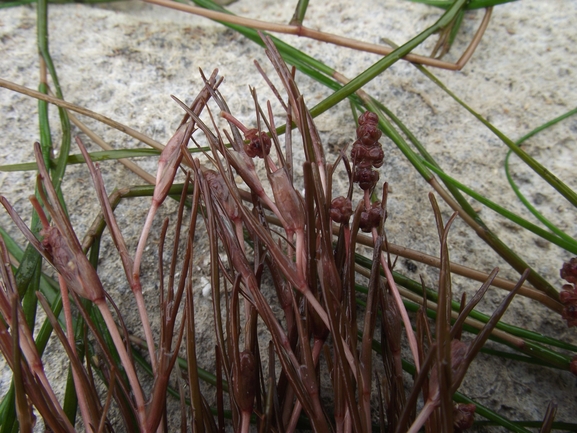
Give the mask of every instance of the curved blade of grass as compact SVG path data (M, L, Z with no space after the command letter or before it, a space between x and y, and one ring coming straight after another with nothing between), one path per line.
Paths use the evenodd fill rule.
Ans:
M570 188L547 169L537 161L525 152L516 144L498 129L489 122L458 97L448 88L433 74L425 68L418 65L415 65L420 71L439 87L443 90L491 131L532 169L544 180L548 183L564 197L574 206L577 207L577 193Z
M524 142L535 135L544 130L550 127L571 116L577 114L577 108L575 108L553 119L534 129L516 141L516 145L519 146Z
M557 233L553 234L539 227L497 204L489 200L480 194L462 184L455 179L445 173L432 164L424 161L425 165L442 179L446 182L450 183L487 207L498 213L504 217L548 241L557 245L562 248L577 255L577 242L572 238L562 232L565 236L556 236Z
M543 224L559 237L566 241L572 243L576 241L573 238L560 229L540 213L527 199L520 191L510 172L509 161L512 151L508 151L504 163L506 176L510 186L524 206ZM575 251L562 247L574 254L575 254Z
M509 149L504 162L505 171L509 184L519 199L530 212L550 230L558 236L570 242L574 242L574 239L561 230L547 219L534 207L530 203L521 192L517 186L511 175L510 170L509 162L512 151ZM536 128L515 142L518 147L525 141L545 129L577 113L577 108L576 108Z

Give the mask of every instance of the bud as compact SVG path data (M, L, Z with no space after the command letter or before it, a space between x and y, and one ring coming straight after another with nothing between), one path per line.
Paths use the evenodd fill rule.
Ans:
M353 178L353 182L358 183L361 189L365 191L374 188L379 179L379 173L369 168L361 167L356 167Z
M561 267L560 274L561 278L573 284L577 282L577 258L571 258L569 262L563 264L562 269Z
M347 198L343 196L340 196L332 200L330 210L330 217L334 222L342 224L348 224L349 219L352 214L352 205L351 201Z
M368 111L365 112L359 116L358 121L359 125L371 124L375 124L378 123L378 115L372 112Z
M43 236L42 245L48 253L51 259L51 263L66 282L67 287L77 293L81 297L93 301L104 299L104 290L98 277L95 270L84 255L76 238L67 240L56 226L49 226L42 229L39 233ZM76 245L69 245L73 243Z
M460 432L471 428L473 424L476 406L473 404L458 403L454 405L453 412L453 423L455 432Z
M377 124L370 123L368 124L360 125L356 131L357 135L357 139L365 145L371 146L372 145L378 145L378 140L382 137L382 132L378 128Z
M244 148L247 155L253 159L256 155L260 158L264 158L270 153L271 145L271 139L266 133L253 128L246 131L244 135L245 135L245 139L249 141Z
M203 173L208 183L211 192L214 196L221 204L231 220L237 220L240 216L239 210L237 204L227 188L221 174L213 170L208 169Z
M368 211L364 210L361 214L359 226L362 231L367 233L372 231L372 229L378 227L380 223L384 216L380 201L372 204L371 208Z
M269 179L276 205L287 225L286 229L294 231L302 230L305 225L305 211L301 199L292 184L284 168L280 168L273 173L269 175Z

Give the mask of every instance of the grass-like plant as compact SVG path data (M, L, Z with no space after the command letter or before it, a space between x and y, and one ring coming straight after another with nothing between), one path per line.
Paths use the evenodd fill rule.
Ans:
M376 47L302 27L308 1L299 1L290 25L282 26L234 17L209 0L195 0L196 6L159 0L146 0L221 21L263 46L277 76L265 72L267 65L255 65L282 106L282 116L274 116L271 101L261 101L252 88L256 125L243 125L230 110L219 88L222 80L214 70L189 106L174 98L184 111L182 122L166 146L112 120L65 101L48 51L47 1L37 2L40 60L45 74L38 92L0 79L1 86L39 99L41 141L34 146L35 162L1 167L5 170L39 170L35 196L30 199L35 212L29 228L5 198L0 201L30 244L24 250L1 228L0 349L13 372L12 384L0 404L0 432L34 430L34 408L51 431L168 431L179 423L182 431L249 431L252 424L259 432L326 431L444 432L469 430L474 424L474 414L511 431L574 429L577 425L555 421L555 404L551 404L540 421L509 420L458 391L468 368L480 351L577 373L577 346L500 321L514 296L524 296L544 305L573 327L577 322L577 265L574 260L564 265L560 275L569 282L560 292L492 232L461 193L465 193L517 225L576 255L577 241L538 215L545 229L522 218L449 176L392 110L360 89L396 62L407 59L487 127L532 169L572 204L577 206L577 195L519 146L527 137L514 142L457 97L423 65L459 70L473 53L487 25L494 1L427 2L447 9L436 23L400 47ZM432 188L429 198L439 238L439 257L426 256L386 241L388 184L379 181L379 168L387 162L379 140L383 135L393 141ZM208 237L213 310L214 364L209 372L198 366L194 295L195 239L202 225ZM260 30L288 32L387 55L353 80ZM521 275L513 282L450 263L448 232L459 217ZM110 232L138 310L144 342L129 333L120 310L106 290L97 271L100 239L105 228ZM82 242L73 230L60 186L67 164L85 163L102 210ZM158 274L160 329L153 330L142 291L141 264L155 214L167 197L180 200L176 218L164 221L160 235ZM348 97L357 126L355 142L335 156L327 153L313 119ZM467 8L489 8L471 46L455 64L410 53L433 34L441 35L434 52L443 55L450 47ZM152 204L133 256L113 212L121 199L151 195ZM71 363L64 399L58 398L45 374L42 355L52 332ZM92 117L152 145L154 151L112 149L76 118L73 112ZM96 160L118 159L155 186L126 188L107 194ZM397 272L393 255L409 257L439 268L438 285L432 289ZM335 91L315 107L307 107L294 75L297 68ZM59 106L62 134L59 159L52 159L47 103ZM491 285L510 291L490 317L474 309ZM467 276L480 287L472 299L452 299L451 273ZM71 122L106 151L89 154L78 137L79 155L71 155ZM159 153L156 178L144 173L128 158ZM338 171L347 173L348 190L336 191L332 180ZM167 231L176 233L168 266L163 263ZM439 197L455 211L445 222L438 204ZM488 338L516 352L483 348ZM41 325L34 314L39 301L48 319ZM58 281L43 272L42 260L54 267ZM303 167L295 166L294 152L305 154ZM171 405L179 408L180 420L169 420ZM372 258L360 254L360 245L370 246ZM179 169L186 173L184 184L174 182ZM203 382L213 385L216 396L209 396ZM47 73L52 79L54 95L49 91ZM463 341L463 332L476 335Z

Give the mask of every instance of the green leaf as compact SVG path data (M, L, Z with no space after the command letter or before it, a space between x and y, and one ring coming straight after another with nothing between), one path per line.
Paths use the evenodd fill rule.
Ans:
M156 156L160 155L160 151L153 149L122 149L120 150L98 151L89 154L93 162L97 162L127 158L146 157ZM37 170L37 166L36 162L29 162L27 163L23 163L0 166L0 171L10 172ZM81 153L67 156L66 164L75 164L84 163L85 161ZM196 149L191 149L191 153L199 152L202 150L194 148ZM56 165L52 159L50 167L55 167Z
M459 182L436 167L428 162L424 161L425 165L445 181L453 185L457 188L489 208L522 227L550 242L555 244L564 249L577 255L577 242L572 238L562 232L566 236L559 236L559 233L552 234L497 204Z

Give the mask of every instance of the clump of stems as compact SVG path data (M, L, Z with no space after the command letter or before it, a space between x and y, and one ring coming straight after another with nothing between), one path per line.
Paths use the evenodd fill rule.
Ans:
M385 110L361 94L370 109L359 116L356 138L349 156L343 152L333 164L327 162L320 136L293 75L270 38L260 35L285 93L284 98L260 65L256 65L284 109L284 144L269 100L263 108L253 88L256 127L248 128L233 115L218 88L222 80L213 72L190 107L175 98L185 111L182 122L161 152L150 206L134 256L130 254L112 210L120 191L108 197L99 171L80 139L76 140L93 181L102 212L88 243L80 244L50 177L40 145L35 145L39 197L30 198L42 227L39 240L3 197L0 201L29 242L56 270L59 282L52 285L55 307L39 292L38 297L71 363L72 381L84 430L97 432L113 430L109 412L114 406L121 415L126 431L170 432L166 396L169 391L178 396L183 432L190 422L193 431L224 431L227 424L241 433L250 431L252 422L259 431L294 432L306 426L317 432L373 432L378 416L381 432L462 431L470 428L479 405L453 400L468 368L491 334L551 365L576 371L577 361L496 329L515 294L532 290L521 286L531 274L527 269L491 317L477 323L469 317L496 277L495 269L468 303L463 296L458 308L453 307L448 240L449 229L459 210L445 223L433 193L430 198L439 236L439 281L433 304L422 286L419 306L402 298L417 299L398 283L385 230L388 188L376 171L387 159L378 140L389 125L382 115ZM21 304L6 244L0 241L2 260L0 300L0 348L14 373L15 405L21 431L32 431L34 406L52 431L74 431L76 411L59 402L48 381ZM215 359L212 377L204 372L198 362L194 283L195 234L203 222L209 241L211 289L214 315ZM173 227L175 238L169 267L164 266L164 249L171 221L165 219L159 238L158 301L161 320L158 332L151 327L142 288L140 268L156 213L169 195L181 199ZM105 225L109 230L134 297L145 341L130 335L117 308L95 270L99 237ZM549 303L552 309L560 310L570 326L575 324L575 259L564 266L560 275L569 282L559 296L563 306ZM341 168L347 172L350 184L347 193L333 198L332 175ZM292 144L295 127L307 161L300 167L294 166ZM209 377L216 387L215 409L202 393L200 380ZM363 270L356 246L371 241L373 255ZM199 134L209 143L201 159L191 156L190 141L199 147ZM550 405L541 431L551 429L556 409ZM467 342L461 338L465 326L476 326L477 337ZM445 52L450 36L445 29L437 50ZM185 173L184 186L173 185L179 168ZM402 360L401 347L406 340L412 358ZM144 370L151 371L153 385L143 385ZM217 128L216 115L226 120L229 128ZM366 291L359 286L359 275L365 275ZM294 27L302 27L302 18L295 14ZM77 345L78 335L94 336ZM403 367L412 371L412 381L403 374ZM92 243L92 262L84 253ZM434 331L427 315L435 314ZM331 389L330 403L322 394ZM408 307L418 310L411 319ZM371 234L368 241L358 231Z

